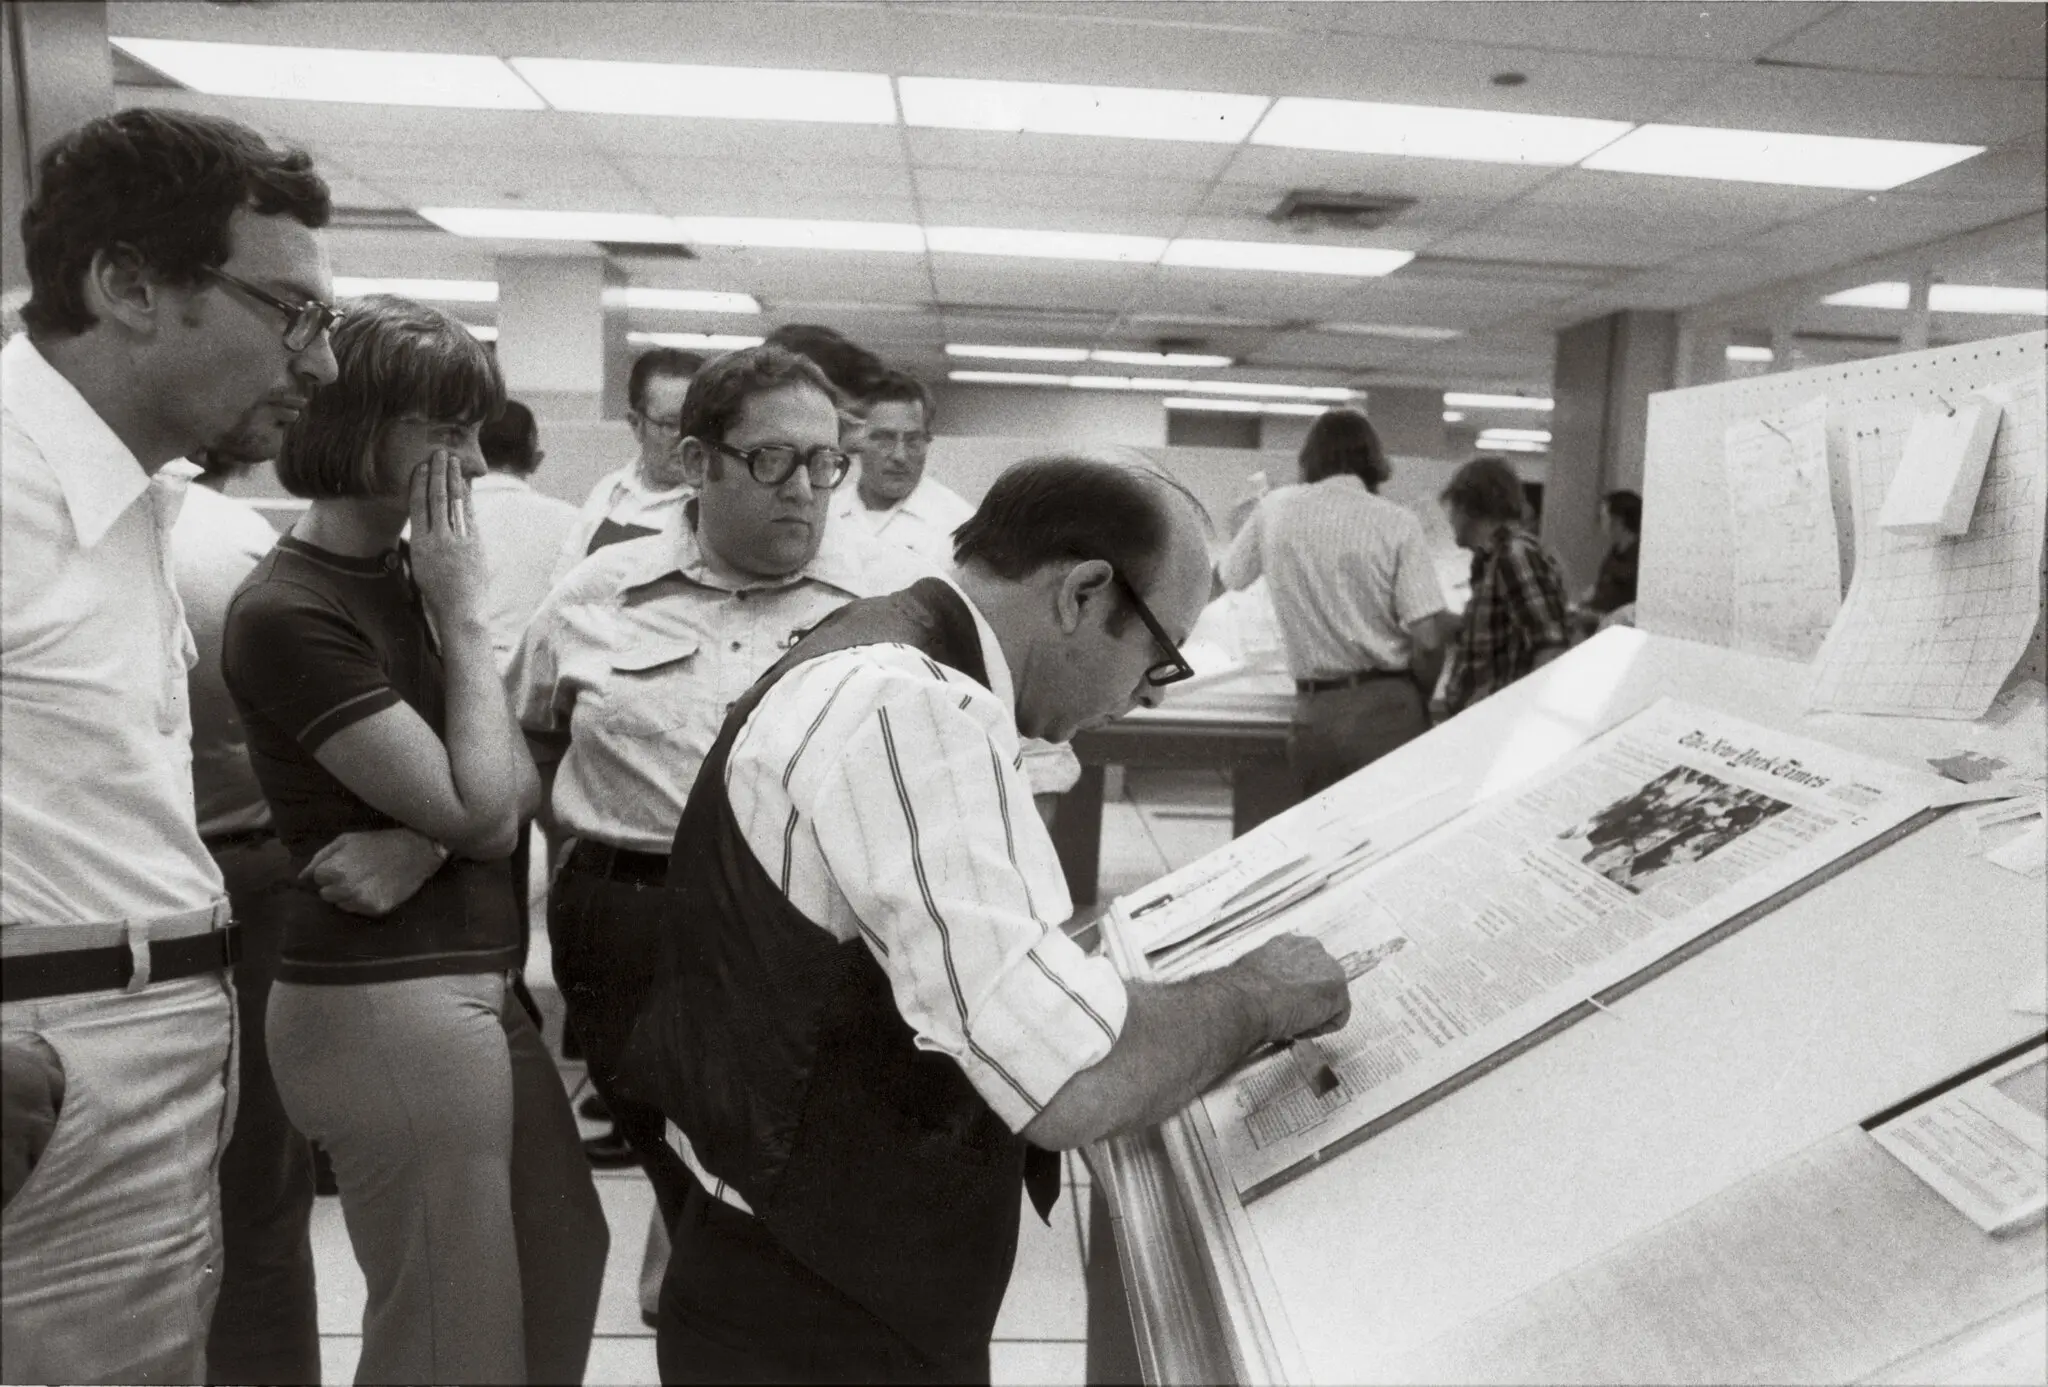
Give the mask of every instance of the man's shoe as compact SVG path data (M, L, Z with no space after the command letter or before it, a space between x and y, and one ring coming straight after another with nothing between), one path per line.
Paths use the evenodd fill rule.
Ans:
M611 1120L609 1110L600 1093L593 1091L580 1101L577 1107L577 1115L587 1120L598 1122L607 1122Z
M630 1167L638 1163L638 1154L615 1127L609 1132L583 1140L582 1148L592 1168L611 1169Z

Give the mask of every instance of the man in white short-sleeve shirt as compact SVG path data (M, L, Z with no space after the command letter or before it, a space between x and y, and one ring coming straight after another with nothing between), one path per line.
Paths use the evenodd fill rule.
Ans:
M5 1236L0 1242L0 1380L204 1382L206 1337L220 1272L214 1176L233 1105L232 933L220 873L202 842L195 817L186 672L194 653L172 574L170 534L192 468L176 461L224 435L250 412L273 445L312 391L335 377L329 264L314 231L330 217L329 193L304 154L278 152L244 126L195 114L134 109L87 123L45 152L22 224L32 296L21 312L27 331L0 348L0 563L6 573L0 623L0 956L4 956Z
M923 383L900 372L887 371L873 384L862 403L864 424L852 446L859 470L834 494L832 512L834 524L858 525L871 535L914 552L934 568L951 562L953 531L973 513L974 507L926 473L926 458L931 439L931 397Z
M1022 1187L1049 1213L1059 1169L1048 1153L1161 1119L1263 1044L1340 1023L1349 1003L1341 970L1320 945L1289 935L1204 978L1169 985L1125 984L1105 958L1086 956L1061 930L1072 903L1020 766L1025 735L1060 741L1117 717L1188 671L1178 649L1208 593L1209 567L1198 506L1158 476L1076 459L1037 459L1005 473L964 529L957 565L896 595L850 603L808 636L737 702L704 764L679 827L667 877L671 938L661 988L641 1015L628 1068L670 1117L695 1181L677 1224L658 1325L664 1380L795 1380L825 1364L849 1380L988 1381L988 1337L1009 1276Z
M684 502L693 494L674 455L680 411L692 377L703 364L700 356L674 348L653 348L636 358L629 377L627 421L640 451L633 462L603 477L589 492L575 522L557 550L551 577L557 583L588 555L615 543L667 530L675 524Z

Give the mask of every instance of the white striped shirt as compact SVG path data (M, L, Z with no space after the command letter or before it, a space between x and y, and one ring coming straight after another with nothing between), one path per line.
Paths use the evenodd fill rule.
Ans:
M1368 670L1411 669L1412 643L1406 628L1444 608L1443 593L1419 517L1407 508L1370 493L1356 475L1341 474L1310 485L1284 486L1264 495L1218 568L1223 582L1232 589L1244 589L1262 573L1267 576L1291 675L1297 679L1333 678Z
M1011 678L994 634L977 610L974 615L991 684L990 689L904 645L864 645L815 658L786 675L759 704L732 746L725 785L736 818L754 855L795 907L841 941L860 937L890 978L897 1006L921 1048L947 1054L1011 1130L1022 1130L1074 1075L1104 1059L1120 1033L1126 1012L1125 986L1107 958L1085 956L1059 927L1073 909L1053 843L1034 808L1024 775ZM744 1206L684 1145L686 1158L716 1197Z

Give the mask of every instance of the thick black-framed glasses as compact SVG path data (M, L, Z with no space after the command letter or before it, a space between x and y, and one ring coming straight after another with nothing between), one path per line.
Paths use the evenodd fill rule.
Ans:
M283 338L286 348L294 352L303 351L324 334L343 316L340 310L315 298L295 304L276 296L241 278L215 267L201 267L203 274L240 290L250 297L282 313L287 318Z
M1156 662L1147 668L1144 677L1148 686L1159 688L1191 678L1195 672L1178 646L1167 633L1138 594L1135 588L1121 572L1112 567L1112 576L1150 634L1169 658Z
M820 444L805 450L786 444L766 444L745 450L736 449L719 440L706 440L709 446L729 457L744 463L753 479L764 486L780 486L792 475L800 462L806 470L811 484L817 490L832 490L844 479L851 465L850 457L838 448Z

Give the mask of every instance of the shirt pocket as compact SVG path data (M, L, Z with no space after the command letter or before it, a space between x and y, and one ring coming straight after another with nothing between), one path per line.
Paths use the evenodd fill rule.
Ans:
M603 687L600 720L607 731L626 736L651 737L668 732L688 721L695 702L709 695L702 686L703 673L699 639L693 636L650 634L637 638L613 656Z

